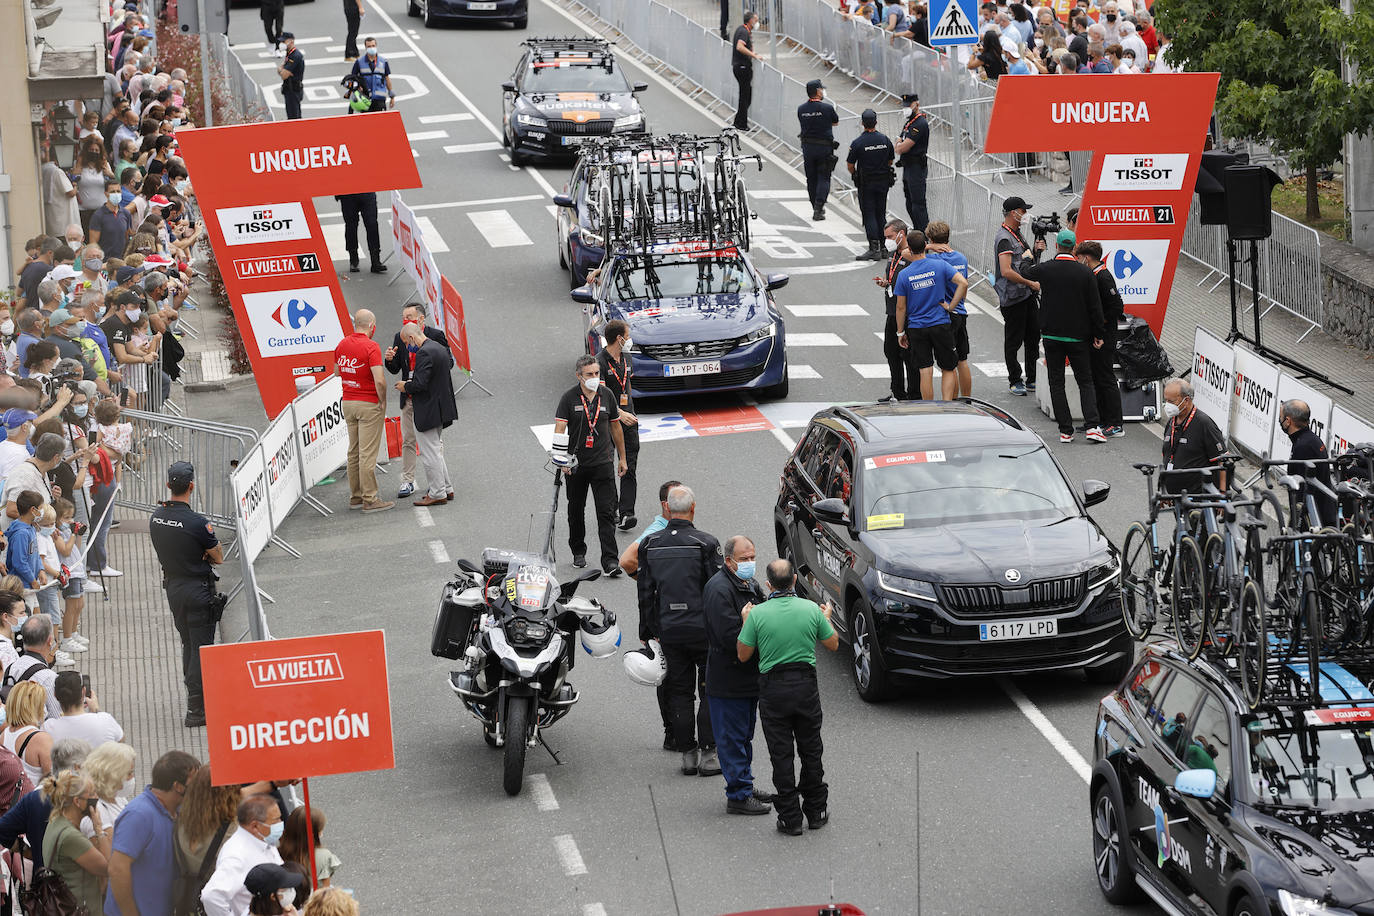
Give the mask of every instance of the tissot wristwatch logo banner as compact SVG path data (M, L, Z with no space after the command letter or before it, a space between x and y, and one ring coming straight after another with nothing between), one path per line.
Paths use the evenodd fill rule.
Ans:
M1176 191L1182 188L1189 158L1188 154L1156 154L1133 155L1108 154L1104 156L1098 187L1101 191L1147 191L1163 190Z
M271 242L308 240L312 233L300 203L288 202L245 207L219 208L216 213L226 245L233 246Z

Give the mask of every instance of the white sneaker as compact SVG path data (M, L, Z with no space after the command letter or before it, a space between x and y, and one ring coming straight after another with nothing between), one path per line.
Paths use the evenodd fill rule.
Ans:
M78 631L73 633L69 639L77 641L84 646L89 647L90 643L89 639Z
M70 637L62 641L59 647L59 654L64 653L75 654L83 653L88 651L88 645L82 643Z
M123 576L123 572L108 566L99 571L99 575L110 578Z
M87 579L84 584L83 587L84 592L97 593L105 593L105 588L99 582L93 579Z
M55 663L57 667L70 668L75 667L75 660L71 654L59 648L55 653Z

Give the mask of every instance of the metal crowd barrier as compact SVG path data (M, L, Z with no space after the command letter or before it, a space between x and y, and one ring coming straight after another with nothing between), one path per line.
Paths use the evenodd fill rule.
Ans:
M215 33L208 36L210 60L210 73L214 84L217 88L216 97L224 107L216 117L227 124L249 123L273 120L272 110L268 104L263 88L244 70L242 63L229 46L227 35Z

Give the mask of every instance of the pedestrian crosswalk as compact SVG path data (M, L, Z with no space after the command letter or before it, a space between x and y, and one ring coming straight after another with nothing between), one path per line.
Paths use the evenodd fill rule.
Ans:
M468 218L489 245L494 248L533 245L533 240L524 231L506 209L471 212L467 214Z

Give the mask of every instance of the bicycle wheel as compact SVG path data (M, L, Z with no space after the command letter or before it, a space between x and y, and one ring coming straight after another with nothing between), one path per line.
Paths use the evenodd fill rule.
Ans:
M1225 542L1221 533L1212 533L1205 540L1201 552L1204 575L1204 598L1206 603L1207 619L1213 641L1226 654L1230 653L1234 634L1230 633L1231 625L1228 615L1229 595L1224 568Z
M1360 577L1354 544L1350 540L1329 541L1323 546L1329 554L1333 571L1326 583L1332 602L1332 616L1340 619L1341 641L1347 643L1357 643L1363 641L1366 625L1361 609L1360 594Z
M1313 700L1320 698L1319 680L1318 676L1321 641L1323 626L1321 601L1315 578L1311 572L1305 572L1302 578L1300 607L1302 611L1301 616L1308 667L1307 681Z
M735 205L739 222L738 233L739 245L743 251L749 251L751 238L750 231L750 213L747 194L743 180L737 180L735 192Z
M1301 585L1294 563L1291 543L1281 542L1270 546L1272 577L1273 590L1265 595L1267 605L1272 610L1270 632L1274 635L1271 644L1276 661L1279 666L1286 666L1294 657L1301 638L1302 627Z
M1196 542L1192 537L1186 536L1181 539L1176 552L1173 581L1171 609L1175 638L1181 652L1191 660L1200 654L1205 638L1207 625L1205 598L1206 579L1200 551Z
M1262 593L1258 585L1252 580L1247 579L1241 592L1238 625L1241 632L1235 640L1238 656L1238 668L1240 672L1242 692L1251 710L1255 709L1262 699L1265 682L1268 648L1266 628L1266 610Z
M1142 522L1134 522L1128 528L1122 546L1120 592L1123 617L1127 629L1135 639L1143 641L1148 637L1157 618L1158 610L1158 595L1155 587L1153 553L1148 529Z

